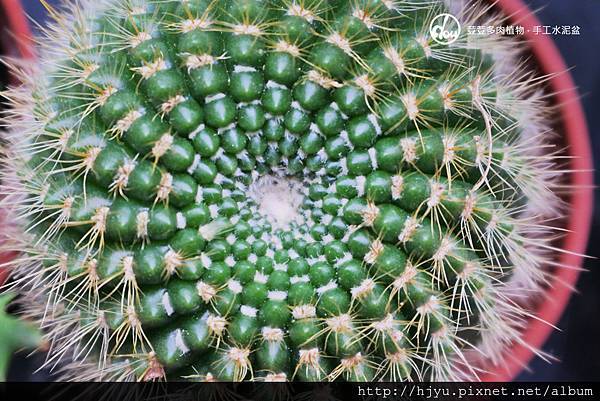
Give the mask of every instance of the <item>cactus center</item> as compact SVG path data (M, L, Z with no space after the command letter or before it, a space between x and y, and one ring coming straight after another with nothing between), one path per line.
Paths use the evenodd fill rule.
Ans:
M302 194L302 184L296 179L289 177L270 175L266 175L257 179L250 187L249 193L251 198L255 201L258 206L258 212L276 229L288 229L291 222L301 223L302 216L299 213L299 209L304 197Z

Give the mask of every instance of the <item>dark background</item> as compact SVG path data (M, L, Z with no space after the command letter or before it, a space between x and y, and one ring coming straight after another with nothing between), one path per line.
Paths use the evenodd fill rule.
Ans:
M526 381L600 381L600 262L596 259L589 259L585 265L587 271L581 275L577 286L579 293L573 296L558 326L562 330L554 332L544 346L543 350L555 356L559 361L549 364L537 358L529 365L529 371L520 375L518 379ZM524 0L536 12L543 25L579 25L581 29L581 36L553 36L568 66L572 68L571 73L579 90L586 115L591 137L596 166L595 181L600 184L600 132L597 128L600 124L600 0ZM36 365L35 358L18 358L13 361L12 371L9 377L15 380L30 380L43 377L38 374L31 376L32 366ZM592 230L587 255L600 257L600 196L597 196ZM33 20L43 24L47 17L45 10L38 0L22 0L26 10ZM58 0L47 0L51 4L59 4Z

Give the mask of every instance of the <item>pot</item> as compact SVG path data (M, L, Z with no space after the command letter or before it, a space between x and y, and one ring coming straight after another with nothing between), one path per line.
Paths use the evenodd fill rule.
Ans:
M527 323L522 338L530 347L518 344L513 345L503 361L497 366L483 366L485 373L480 378L485 381L509 381L515 378L529 363L534 356L532 349L541 348L556 324L565 308L576 284L586 248L591 226L593 206L593 167L590 142L584 114L573 80L559 52L550 36L533 34L533 27L542 24L521 0L496 0L496 8L509 17L512 24L519 24L525 27L524 37L541 73L549 75L548 87L554 94L554 101L560 116L559 128L570 158L570 175L568 180L571 185L577 188L566 200L568 204L564 227L568 232L561 240L560 246L567 251L557 255L557 262L570 268L558 268L551 284L540 297L534 310L535 319L530 319ZM16 40L3 32L1 38L7 55L28 58L33 57L29 28L19 0L0 0L0 19L9 29ZM10 261L10 255L0 255L0 264ZM0 270L0 285L5 279L8 272Z
M511 381L527 366L534 356L533 349L540 349L554 329L567 305L577 281L583 261L591 227L593 208L593 165L590 140L584 113L574 82L551 36L534 34L533 27L543 25L525 4L520 0L497 0L496 6L512 23L524 26L525 30L524 37L538 67L541 73L551 76L548 82L548 89L554 93L554 102L560 115L559 130L566 146L570 164L568 168L571 172L567 183L576 188L566 200L568 205L565 209L568 214L565 219L564 227L567 231L565 236L561 239L560 246L565 252L557 254L556 262L570 268L558 268L550 285L538 299L536 307L532 313L537 318L528 320L522 338L528 346L516 344L506 353L503 361L498 366L486 366L481 379L485 381Z
M4 56L31 58L33 57L32 41L32 37L28 22L20 0L0 0L0 26L4 27L0 33L0 46L2 47Z
M0 0L0 31L0 56L4 56L29 59L34 57L31 32L29 28L29 25L20 0ZM0 254L0 266L10 261L13 255L9 254ZM0 286L6 279L8 273L5 269L0 269ZM17 82L16 78L11 76L5 84L13 84ZM0 228L3 217L0 213Z

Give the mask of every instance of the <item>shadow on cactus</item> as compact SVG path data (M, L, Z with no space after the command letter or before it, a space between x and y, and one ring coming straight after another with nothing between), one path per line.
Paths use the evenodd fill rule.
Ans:
M22 255L10 264L13 280L6 285L27 298L26 316L36 316L51 348L46 364L71 380L353 380L477 380L485 363L498 363L511 344L522 342L519 331L530 316L526 303L548 278L561 203L556 193L561 175L559 150L552 147L544 81L519 59L520 43L508 37L468 36L464 30L453 44L440 44L430 37L430 21L439 13L452 12L465 26L498 21L484 5L422 0L240 0L82 0L50 12L55 20L39 40L40 61L36 65L15 66L26 85L6 92L14 107L4 121L12 128L4 154L3 203L14 223L6 247Z

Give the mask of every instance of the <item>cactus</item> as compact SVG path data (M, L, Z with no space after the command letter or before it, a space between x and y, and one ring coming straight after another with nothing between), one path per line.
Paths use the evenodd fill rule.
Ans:
M4 248L21 252L10 265L12 280L7 286L27 299L25 314L38 319L50 348L46 364L73 380L374 380L477 380L485 363L499 363L510 344L522 343L521 330L530 313L528 299L547 282L561 200L557 194L560 153L551 148L544 80L519 59L519 43L511 38L461 35L455 43L441 44L429 37L430 20L444 11L458 16L464 27L498 20L487 7L451 1L393 0L79 0L51 12L54 19L39 41L40 60L34 66L15 65L25 84L4 93L14 106L4 120L11 129L4 155L3 203L13 224Z

